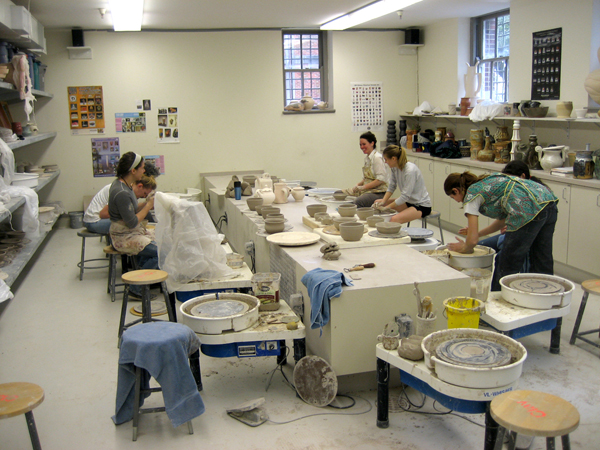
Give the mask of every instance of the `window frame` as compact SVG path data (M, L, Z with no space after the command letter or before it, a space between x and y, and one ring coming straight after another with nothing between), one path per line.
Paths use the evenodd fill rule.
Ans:
M505 62L505 82L504 97L500 102L509 102L509 80L510 66L509 62L510 54L506 56L496 56L492 58L483 58L484 50L483 36L484 30L484 21L492 19L497 19L502 16L510 16L510 9L505 9L492 13L472 18L472 63L476 64L479 60L478 73L482 73L482 83L485 83L485 73L483 73L483 68L485 63L491 64L492 68L490 74L490 96L493 101L496 94L494 88L497 84L494 82L495 74L499 72L494 70L494 66L499 62ZM496 31L495 41L497 49L497 40L498 36ZM483 85L480 93L483 91Z
M284 29L282 32L282 66L283 88L283 107L287 106L290 101L300 100L305 93L304 85L301 89L303 95L298 99L287 100L286 74L292 72L320 72L320 91L321 95L320 100L328 104L327 108L323 110L319 109L313 109L309 111L302 111L303 113L310 112L333 112L332 101L330 94L330 81L329 58L328 31L309 29L300 29L296 30ZM284 44L286 35L318 35L319 65L319 69L285 69L286 50ZM296 113L296 111L288 111L284 110L285 113Z

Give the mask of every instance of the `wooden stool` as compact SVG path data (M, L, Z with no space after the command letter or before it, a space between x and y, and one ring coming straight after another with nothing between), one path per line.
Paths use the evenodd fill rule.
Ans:
M437 219L438 221L438 225L440 233L441 239L442 244L445 244L444 240L442 227L441 222L441 216L440 212L433 210L432 210L430 214L427 216L422 218L422 228L427 228L427 221L430 219Z
M143 322L162 321L152 317L151 312L150 285L160 283L164 297L170 323L171 322L176 322L176 317L174 313L174 307L168 294L165 281L168 277L168 273L161 270L135 270L125 273L121 277L125 285L122 306L118 336L120 342L121 337L125 329L138 323ZM142 290L142 317L127 324L125 323L130 285L140 285Z
M563 450L570 450L569 433L578 428L580 417L578 410L570 403L559 397L542 392L526 390L518 390L504 393L494 398L490 405L491 416L499 425L498 433L495 443L494 450L501 450L506 429L511 431L511 440L509 440L509 449L515 449L516 435L520 433L530 436L541 436L546 437L546 449L555 449L555 436L561 436Z
M37 450L41 448L32 410L44 401L44 390L39 386L35 384L24 382L14 382L12 383L0 384L0 419L12 417L23 414L25 414L27 424L33 449Z
M105 235L91 232L85 229L77 232L77 235L82 238L81 259L77 266L80 270L79 277L80 281L82 280L84 271L86 269L90 270L93 269L101 269L109 267L109 265L92 266L88 266L87 264L95 261L104 261L104 259L100 258L91 259L85 260L85 242L87 238L93 238L97 237L101 240Z
M600 294L600 279L593 279L582 282L581 286L584 292L576 320L571 337L570 342L571 345L575 344L577 338L600 349L600 344L592 341L582 336L594 333L600 333L600 328L582 332L579 332L579 330L585 309L588 298L590 293L595 294Z

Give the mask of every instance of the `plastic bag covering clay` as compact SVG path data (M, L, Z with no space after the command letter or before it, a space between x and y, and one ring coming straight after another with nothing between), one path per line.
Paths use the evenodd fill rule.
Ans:
M39 199L37 193L31 188L23 186L16 186L8 185L5 179L0 176L0 201L4 203L10 201L11 198L24 197L25 203L23 207L23 224L22 231L25 231L30 238L36 238L39 234L39 223L38 219L39 205Z
M176 196L157 192L155 204L157 223L155 234L158 246L159 262L159 267L168 273L167 286L169 292L173 292L192 280L211 280L236 276L234 272L226 263L226 253L221 244L224 235L218 234L212 221L204 205L200 202L193 202L177 198Z
M2 280L0 280L0 303L2 303L5 301L12 299L14 296L7 284Z
M15 54L12 59L11 62L14 68L13 79L13 83L19 92L21 100L24 100L24 110L27 116L27 121L30 121L30 115L33 110L33 102L36 100L32 92L32 84L29 73L29 65L27 57L25 54Z
M494 118L503 114L503 105L489 100L485 100L474 107L470 115L469 114L469 119L474 122L489 120Z
M0 158L2 166L3 172L3 177L6 184L9 185L11 184L14 175L14 171L15 163L14 154L11 148L0 138Z

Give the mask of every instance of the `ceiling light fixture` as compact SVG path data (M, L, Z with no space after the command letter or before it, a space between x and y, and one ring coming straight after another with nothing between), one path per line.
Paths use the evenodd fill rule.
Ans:
M374 19L403 9L413 4L420 2L422 0L380 0L354 11L325 23L319 28L322 30L343 30Z
M114 31L141 31L144 4L144 0L110 0L110 9L112 17Z

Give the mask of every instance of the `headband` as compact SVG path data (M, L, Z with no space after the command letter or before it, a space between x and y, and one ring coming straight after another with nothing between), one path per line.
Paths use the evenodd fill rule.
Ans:
M128 172L134 169L140 163L142 158L139 154L135 153L135 158L131 166L128 171Z

